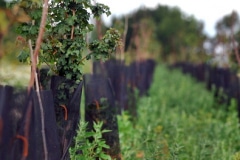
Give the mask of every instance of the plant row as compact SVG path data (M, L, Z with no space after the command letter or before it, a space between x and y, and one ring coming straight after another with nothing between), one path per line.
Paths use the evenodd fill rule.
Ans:
M198 81L204 83L207 89L213 91L215 96L216 100L220 103L230 104L231 99L235 99L237 102L238 106L239 118L240 116L240 87L239 78L236 72L228 68L220 68L218 67L205 64L201 64L181 63L177 63L170 67L181 69L183 73L188 74L195 78Z
M130 160L144 159L163 160L191 159L192 160L214 160L218 159L225 160L235 160L239 159L240 155L239 123L236 108L236 101L232 99L230 105L220 104L215 101L214 92L209 92L202 83L197 83L193 78L188 75L184 75L178 70L169 70L166 66L158 65L155 70L153 82L149 91L149 95L141 97L137 103L137 110L138 116L137 121L132 122L132 116L125 112L118 117L120 142L123 156L123 159Z

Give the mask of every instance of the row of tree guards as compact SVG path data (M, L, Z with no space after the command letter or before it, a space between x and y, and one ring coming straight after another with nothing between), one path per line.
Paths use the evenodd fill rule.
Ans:
M230 104L231 99L235 99L237 101L238 109L238 116L240 119L240 87L239 78L236 72L228 68L220 68L205 64L195 64L184 62L180 62L171 66L171 68L179 68L181 69L183 73L188 74L195 78L197 80L201 82L205 83L206 87L208 90L212 90L217 101L222 104Z
M155 65L153 60L148 59L140 62L133 62L129 65L126 65L125 62L118 60L111 60L104 62L93 62L93 74L85 74L82 81L72 93L61 85L63 84L71 87L76 82L57 76L47 77L44 70L40 70L40 80L43 90L41 90L39 95L33 90L29 92L20 90L11 86L0 86L0 159L7 160L23 159L24 160L40 160L44 159L59 160L69 159L69 148L74 142L74 137L78 128L78 124L80 120L80 105L82 92L84 87L85 105L85 120L89 123L88 127L89 131L93 129L93 122L100 121L104 121L103 129L111 130L111 132L104 133L103 136L110 148L105 151L112 157L117 159L121 159L121 154L119 140L117 119L116 115L126 110L134 116L137 117L136 106L136 89L139 96L146 95L151 83ZM67 101L66 105L59 104L59 95L64 96ZM40 105L43 105L44 118L42 118ZM46 134L46 139L42 138L42 134ZM42 129L42 121L44 121L45 126Z

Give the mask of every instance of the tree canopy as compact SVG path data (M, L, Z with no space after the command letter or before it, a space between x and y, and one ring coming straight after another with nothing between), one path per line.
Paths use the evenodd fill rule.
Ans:
M180 59L184 60L187 59L196 52L200 54L203 50L203 43L207 36L203 32L203 28L204 26L202 22L197 20L192 16L189 16L184 13L178 8L172 8L168 6L159 5L153 9L145 8L141 8L137 11L129 15L128 23L129 21L128 32L126 38L125 51L134 50L138 49L142 52L157 52L155 53L151 53L157 55L157 58L164 60L174 57L174 59ZM113 21L113 25L118 20L114 19ZM136 39L141 39L141 42L140 42ZM197 54L193 55L196 56Z

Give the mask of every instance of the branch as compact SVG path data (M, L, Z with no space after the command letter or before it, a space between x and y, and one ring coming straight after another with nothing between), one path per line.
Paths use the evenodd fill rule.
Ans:
M28 92L33 86L34 84L34 78L31 78L35 76L36 69L36 65L37 59L41 45L44 33L45 26L48 12L48 0L44 0L44 2L42 14L41 22L39 31L37 41L36 39L36 44L33 56L32 66L31 77L29 84Z
M74 30L75 28L73 24L71 31L71 39L75 38L74 37ZM73 16L75 16L75 12L77 11L73 10L72 9Z
M44 112L42 103L39 91L38 80L36 73L36 65L42 41L47 18L48 10L48 0L44 0L44 4L43 5L41 21L39 30L38 37L36 41L36 45L35 47L34 54L32 48L31 40L29 40L29 45L31 53L32 61L32 68L30 80L28 88L28 92L30 93L30 89L33 87L34 83L34 78L36 82L37 91L37 95L39 100L41 119L41 127L43 144L44 154L44 159L47 160L48 158L48 154L46 140L45 129L44 116Z
M49 159L48 158L48 154L46 140L45 129L44 114L43 104L42 101L39 90L39 85L38 81L37 72L35 72L34 77L34 78L32 76L31 79L33 79L35 78L36 86L36 91L39 103L40 110L41 124L41 128L43 143L44 154L45 160ZM29 44L30 52L32 60L33 61L34 61L34 57L32 47L31 40L29 40Z
M92 54L92 52L89 53L78 62L78 64L79 64L85 60L86 58Z
M42 57L43 62L49 67L51 71L53 71L57 76L58 73L56 69L53 68L55 67L53 67L49 64L45 58L46 57Z

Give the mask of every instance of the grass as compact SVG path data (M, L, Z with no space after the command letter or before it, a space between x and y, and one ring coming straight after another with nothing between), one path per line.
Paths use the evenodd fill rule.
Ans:
M154 81L151 88L149 96L140 98L138 105L138 117L136 123L134 124L130 121L131 117L126 113L124 113L118 117L119 121L120 138L123 158L125 160L143 159L150 160L224 160L229 160L238 159L240 148L240 138L239 125L237 115L236 104L234 100L232 102L226 109L226 106L218 104L214 101L213 94L205 89L204 85L197 83L191 78L180 73L180 71L169 71L163 66L157 66L155 73Z
M18 86L23 87L28 85L30 77L30 72L31 68L29 65L25 65L17 63L18 64L11 63L8 61L6 61L0 60L0 84L3 85Z

